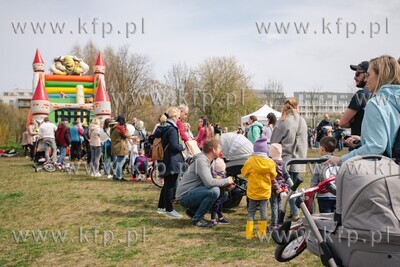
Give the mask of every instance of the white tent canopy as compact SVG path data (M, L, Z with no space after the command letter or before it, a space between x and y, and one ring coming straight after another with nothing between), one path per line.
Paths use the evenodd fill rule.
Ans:
M267 115L272 112L273 113L274 113L278 120L281 116L281 112L279 112L273 109L266 104L258 110L250 114L241 117L241 124L242 126L244 122L248 122L250 116L255 115L260 123L265 124L267 123Z

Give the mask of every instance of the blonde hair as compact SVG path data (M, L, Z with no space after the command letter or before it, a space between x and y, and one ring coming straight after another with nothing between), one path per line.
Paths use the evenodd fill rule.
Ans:
M96 125L100 126L101 124L100 120L97 118L93 118L95 119L92 119L91 123Z
M292 114L296 116L297 114L297 107L298 103L295 97L290 97L285 100L283 108L281 117L282 121L285 121L288 114Z
M174 116L178 116L179 119L180 114L181 110L175 107L169 107L167 110L166 115L164 115L166 114L161 115L160 119L160 123L165 123L167 120L167 116L165 116L168 115L168 118L172 118Z
M377 79L376 88L369 88L372 92L375 95L378 90L384 85L389 84L400 85L400 66L396 59L388 55L384 55L370 60L369 65L372 70L376 73Z

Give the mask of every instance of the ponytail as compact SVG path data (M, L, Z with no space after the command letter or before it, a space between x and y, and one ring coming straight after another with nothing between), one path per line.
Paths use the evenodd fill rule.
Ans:
M291 114L296 115L297 113L297 102L296 98L292 97L290 97L285 100L282 112L281 119L283 121L285 121L288 114Z

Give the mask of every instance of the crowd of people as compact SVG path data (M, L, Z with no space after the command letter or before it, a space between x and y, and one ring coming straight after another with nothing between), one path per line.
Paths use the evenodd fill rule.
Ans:
M64 164L67 147L70 147L70 161L82 160L84 153L90 166L90 176L101 177L99 169L102 161L104 175L117 181L124 181L123 168L125 161L129 159L129 166L134 170L133 181L136 174L147 170L146 143L153 138L161 138L163 151L162 162L164 169L161 175L165 180L160 194L156 213L178 219L184 217L173 207L178 203L186 209L185 213L190 217L193 225L200 227L209 227L230 222L224 216L222 210L228 191L235 187L233 178L225 175L225 166L221 156L221 146L217 137L228 132L228 128L222 128L218 125L212 126L207 116L201 116L198 121L197 136L193 135L190 124L186 120L190 109L185 105L171 107L162 115L151 133L146 133L143 122L134 118L128 125L123 115L102 122L95 118L88 126L77 121L73 122L73 126L68 129L68 119L62 118L57 128L47 117L36 132L34 120L24 133L25 146L31 158L36 161L33 151L35 139L49 149L44 150L46 160L56 161L60 164ZM251 116L245 126L234 130L238 134L244 134L253 145L254 153L248 158L241 171L242 177L247 180L248 212L246 230L246 238L252 238L256 211L259 209L261 214L258 224L258 235L264 235L267 229L267 202L271 204L271 218L270 229L276 228L279 203L288 187L282 173L283 163L293 158L306 158L308 149L314 146L318 148L321 156L327 158L327 164L339 165L348 159L357 155L374 154L392 155L392 148L397 137L400 124L400 65L392 56L382 56L350 67L355 73L354 79L359 90L354 95L342 117L333 123L327 113L315 129L309 127L299 113L297 100L292 97L285 100L281 116L278 120L273 113L267 114L268 121L264 124L260 123L255 116ZM331 212L335 210L335 197L329 194L318 196L319 212ZM185 164L188 142L195 140L201 152L193 156L191 165ZM290 165L289 173L294 183L304 169L305 165ZM317 167L313 172L311 185L319 184L325 174ZM290 218L295 221L299 219L299 211L292 199L290 205ZM335 149L342 150L344 144L349 145L349 152L340 157L333 156ZM351 128L350 138L344 139L343 128ZM211 211L211 221L205 220L205 215ZM57 159L57 147L61 153Z

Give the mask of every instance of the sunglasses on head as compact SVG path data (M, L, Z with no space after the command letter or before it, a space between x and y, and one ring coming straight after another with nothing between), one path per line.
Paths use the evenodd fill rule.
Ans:
M365 73L365 71L356 71L355 73L355 77L359 77L362 73Z

